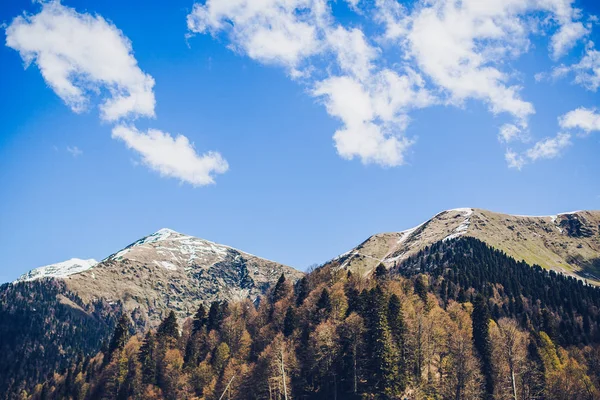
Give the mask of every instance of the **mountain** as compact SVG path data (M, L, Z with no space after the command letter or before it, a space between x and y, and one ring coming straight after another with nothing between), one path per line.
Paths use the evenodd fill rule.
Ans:
M390 269L380 268L365 278L325 264L306 275L295 287L282 278L256 308L247 301L210 306L210 310L179 326L174 315L167 316L155 331L131 337L127 332L128 320L121 318L108 347L91 357L74 362L61 373L50 376L32 392L32 400L93 399L288 399L470 399L584 400L600 399L600 288L516 260L476 239L461 236L434 243Z
M164 316L164 309L175 310L181 318L192 314L201 302L207 304L216 300L232 301L247 298L254 299L261 294L284 273L292 281L299 279L304 274L292 268L221 244L183 234L165 228L138 240L101 261L72 259L61 263L35 269L21 276L16 282L47 278L62 279L68 290L74 293L85 303L92 303L101 299L110 303L121 303L124 311L130 314L140 329L157 325Z
M181 320L195 313L201 303L207 306L214 301L231 302L248 298L254 301L284 274L289 282L295 282L305 274L290 267L223 245L179 233L169 229L162 229L135 242L100 261L75 259L34 269L13 282L0 286L0 392L5 393L28 389L52 371L59 371L80 355L95 353L109 337L120 315L126 314L131 320L136 331L141 332L157 326L170 310Z
M163 229L145 237L106 258L92 268L65 278L66 287L79 295L85 303L101 298L113 302L121 301L126 312L136 312L135 319L138 326L156 326L164 316L164 309L175 310L180 317L191 315L202 301L206 304L215 300L233 301L248 298L254 299L260 295L284 273L293 282L305 274L290 267L223 245L179 233L169 229Z
M538 265L544 268L587 280L591 283L600 284L600 211L579 211L547 216L526 216L502 214L475 208L460 208L441 212L418 226L400 232L382 233L374 235L353 249L333 260L339 267L364 274L369 274L380 262L389 268L398 264L426 247L438 242L462 236L476 238L518 260L522 260L531 265Z

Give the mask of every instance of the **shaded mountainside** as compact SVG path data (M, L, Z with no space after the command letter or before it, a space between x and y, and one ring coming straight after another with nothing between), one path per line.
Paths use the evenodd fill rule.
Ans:
M80 354L95 353L112 330L115 320L123 313L133 321L133 329L142 332L157 326L169 311L175 311L180 321L189 316L201 305L216 301L254 300L261 295L283 274L293 283L305 274L278 263L260 258L233 248L164 229L157 232L141 239L101 261L75 259L30 271L15 282L0 286L0 391L27 389L44 378L48 373L58 371Z
M101 300L86 304L74 293L69 291L63 281L43 279L30 282L22 282L15 284L7 284L0 286L0 393L17 393L22 389L45 379L49 373L60 371L70 364L77 355L89 354L97 351L102 343L110 334L120 313L120 304L111 304Z
M474 238L460 237L438 242L416 253L391 270L379 266L371 276L354 275L334 264L319 267L293 286L282 277L259 304L249 302L213 303L209 309L202 308L179 329L174 314L165 318L156 331L131 337L126 334L129 321L121 319L108 349L73 365L36 388L32 399L94 398L199 399L407 399L473 400L477 399L572 400L600 398L600 289L578 280L520 262Z
M541 217L519 216L497 213L479 209L463 208L441 212L417 227L400 232L384 233L373 235L354 249L335 259L343 268L363 274L370 273L380 262L391 268L426 247L437 242L463 236L474 237L518 260L522 260L530 264L585 279L596 284L600 283L600 211L581 211Z

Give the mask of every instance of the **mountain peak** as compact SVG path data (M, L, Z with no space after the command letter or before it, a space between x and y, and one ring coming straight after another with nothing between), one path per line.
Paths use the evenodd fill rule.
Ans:
M91 259L86 260L77 258L73 258L65 261L36 268L20 276L15 282L24 281L30 281L45 278L62 278L88 270L98 264L98 261Z

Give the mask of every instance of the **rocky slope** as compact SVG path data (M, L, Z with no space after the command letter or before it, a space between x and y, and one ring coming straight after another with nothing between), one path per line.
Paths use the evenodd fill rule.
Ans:
M93 260L61 263L34 270L22 276L18 281L52 277L64 281L68 290L74 293L86 304L101 300L110 303L121 303L123 310L130 314L140 329L158 325L166 309L177 311L180 317L191 315L201 302L207 303L216 300L254 299L261 294L284 273L289 279L296 280L304 274L281 264L246 253L233 248L179 233L169 229L162 229L141 239L96 264Z
M373 235L358 246L334 260L340 267L368 275L380 262L389 267L394 266L425 247L436 242L462 236L474 237L518 260L523 260L532 265L536 264L548 269L585 279L591 283L600 284L600 211L580 211L540 217L501 214L480 209L462 208L440 212L429 220L414 228L399 232L384 233Z

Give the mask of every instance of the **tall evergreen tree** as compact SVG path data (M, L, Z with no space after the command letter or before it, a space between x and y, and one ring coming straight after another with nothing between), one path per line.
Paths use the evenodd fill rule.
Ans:
M305 275L303 278L298 281L296 289L297 293L296 304L298 306L302 305L302 304L307 297L310 292L309 282L307 277Z
M317 307L317 319L322 320L328 319L331 314L332 310L332 305L330 295L328 289L324 288L321 293L321 295L318 300L316 305Z
M108 362L111 358L115 351L120 350L124 347L126 343L130 336L130 324L129 319L124 313L120 318L114 331L112 338L108 347L108 353L105 361Z
M154 384L156 381L156 371L155 338L152 332L148 331L139 350L138 359L141 365L142 381L145 384Z
M407 381L407 371L406 367L407 362L406 358L407 350L406 342L407 328L402 310L400 299L396 294L391 294L388 306L388 321L393 340L399 354L399 381L400 389L404 391Z
M473 336L474 346L478 353L482 366L482 370L485 380L485 391L488 399L492 398L494 391L493 366L492 361L492 348L489 331L489 326L490 316L486 301L479 293L474 299L472 316Z
M213 301L209 309L207 321L207 331L215 330L219 328L220 322L221 309L219 301Z
M386 267L381 263L379 263L374 272L374 275L376 279L381 280L385 279L388 273L388 271Z
M298 323L295 309L291 306L287 309L284 320L283 333L285 337L288 337L292 335L294 331L297 327Z
M203 304L200 304L200 305L197 311L194 316L193 321L193 333L199 332L207 323L207 315L206 310Z
M167 317L162 321L157 330L157 336L161 338L170 338L177 339L179 336L179 328L175 314L172 310Z
M421 298L423 302L427 302L428 284L427 286L426 277L423 275L419 275L416 279L414 289L416 294Z
M284 273L282 273L277 282L273 290L272 295L272 302L274 303L280 300L286 296L287 292L287 288L286 279Z

